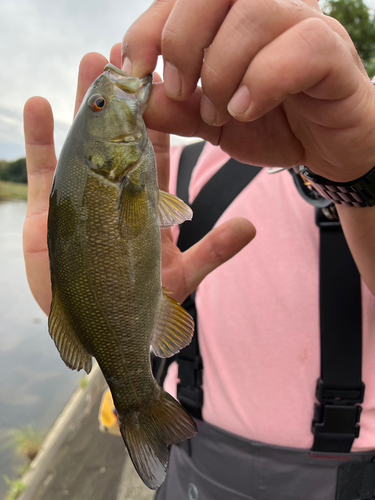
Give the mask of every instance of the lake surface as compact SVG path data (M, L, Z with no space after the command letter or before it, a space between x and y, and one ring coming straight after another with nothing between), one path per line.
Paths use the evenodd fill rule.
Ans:
M17 477L17 468L23 463L14 454L13 450L6 447L11 429L21 429L30 424L38 430L46 431L50 428L76 388L84 374L70 371L62 361L48 333L46 317L34 300L28 286L24 267L22 249L22 228L26 213L26 202L0 202L0 498L3 499L8 488L3 479L4 474L12 478Z

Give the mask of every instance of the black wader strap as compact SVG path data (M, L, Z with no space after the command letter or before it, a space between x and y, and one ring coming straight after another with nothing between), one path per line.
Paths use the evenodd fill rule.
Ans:
M180 226L180 235L177 244L181 251L185 251L196 243L210 231L224 211L260 170L262 168L242 164L234 160L230 159L212 178L202 189L192 204L193 218L192 222L186 222ZM180 382L177 388L177 396L181 404L197 419L202 419L203 394L202 383L203 364L199 348L197 326L197 315L195 305L195 294L191 294L182 305L192 316L195 322L195 332L191 344L177 354L177 360L179 367L179 376ZM183 165L180 164L177 195L187 202L187 196L191 173L197 159L193 154L197 152L198 144L186 146L182 157ZM190 175L183 171L185 163L189 165Z
M205 144L204 140L185 146L181 154L179 165L177 183L177 196L187 204L189 204L189 188L192 172L196 164ZM159 358L152 354L151 355L151 364L153 374L159 385L163 386L164 381L169 367L172 362L176 361L176 355L169 358ZM196 316L195 306L193 300L191 309L189 311L195 322ZM197 344L197 340L193 338L192 343ZM199 353L199 346L193 348L198 350ZM199 385L201 387L201 381Z
M362 352L362 334L360 277L346 242L339 222L328 220L321 209L317 209L317 224L320 229L320 311L321 337L321 377L318 381L316 395L319 402L316 406L312 429L315 436L313 450L329 452L349 452L354 440L359 434L359 420L364 393L364 385L361 380ZM180 228L179 247L183 252L193 245L209 232L223 212L248 183L255 177L261 168L240 164L231 158L203 188L192 205L194 217L192 222L185 222ZM199 349L197 323L192 343L176 356L179 366L179 375L178 398L183 406L194 416L201 419L201 411L203 404L202 375L203 365ZM196 143L186 147L181 155L177 195L187 203L191 173L202 150L204 143ZM194 294L187 298L183 305L196 320L195 298Z
M191 176L194 168L202 151L205 144L204 140L189 145L184 148L182 152L180 157L178 174L177 183L177 188L176 192L178 197L182 199L185 203L189 204L189 188Z
M317 383L316 397L320 404L316 404L312 430L315 437L312 450L328 452L350 452L354 440L359 434L359 422L364 393L364 385L361 378L362 366L362 321L360 276L345 239L339 221L329 220L324 216L321 209L316 210L316 222L320 229L320 319L321 341L321 377Z

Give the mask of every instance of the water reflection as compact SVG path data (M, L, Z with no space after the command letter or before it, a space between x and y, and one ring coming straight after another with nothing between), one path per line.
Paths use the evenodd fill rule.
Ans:
M19 461L15 458L12 450L2 447L11 429L24 427L29 424L40 430L48 430L54 422L78 384L78 379L82 377L81 373L73 372L66 368L48 334L46 317L36 304L29 290L24 268L22 252L22 228L26 212L26 202L0 202L0 499L8 488L3 481L3 475L15 476Z

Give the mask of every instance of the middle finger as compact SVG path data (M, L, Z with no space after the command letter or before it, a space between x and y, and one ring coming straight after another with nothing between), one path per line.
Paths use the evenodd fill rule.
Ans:
M164 73L165 91L170 98L178 100L185 100L193 94L200 75L205 50L211 43L214 38L230 7L231 0L185 0L180 0L175 4L163 29L161 43L161 50L164 60Z
M233 95L239 86L250 64L258 52L280 35L299 22L309 17L323 16L320 11L316 1L306 0L264 0L260 1L246 0L236 0L217 33L206 56L202 69L201 76L204 95L201 105L202 118L211 125L221 125L228 120L227 105Z

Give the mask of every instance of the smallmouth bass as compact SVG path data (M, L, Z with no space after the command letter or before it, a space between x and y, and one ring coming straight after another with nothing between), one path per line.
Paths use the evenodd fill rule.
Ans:
M53 297L49 319L49 332L63 360L69 368L89 372L95 357L112 393L122 436L137 472L149 488L157 489L164 480L168 466L170 446L192 437L196 432L196 425L188 413L156 383L151 372L150 359L150 345L157 356L170 357L191 342L194 321L161 284L161 251L160 230L192 218L191 210L179 198L158 189L154 152L142 116L147 105L152 83L151 74L142 79L132 77L109 64L89 89L69 132L60 155L51 191L48 224L48 243Z

